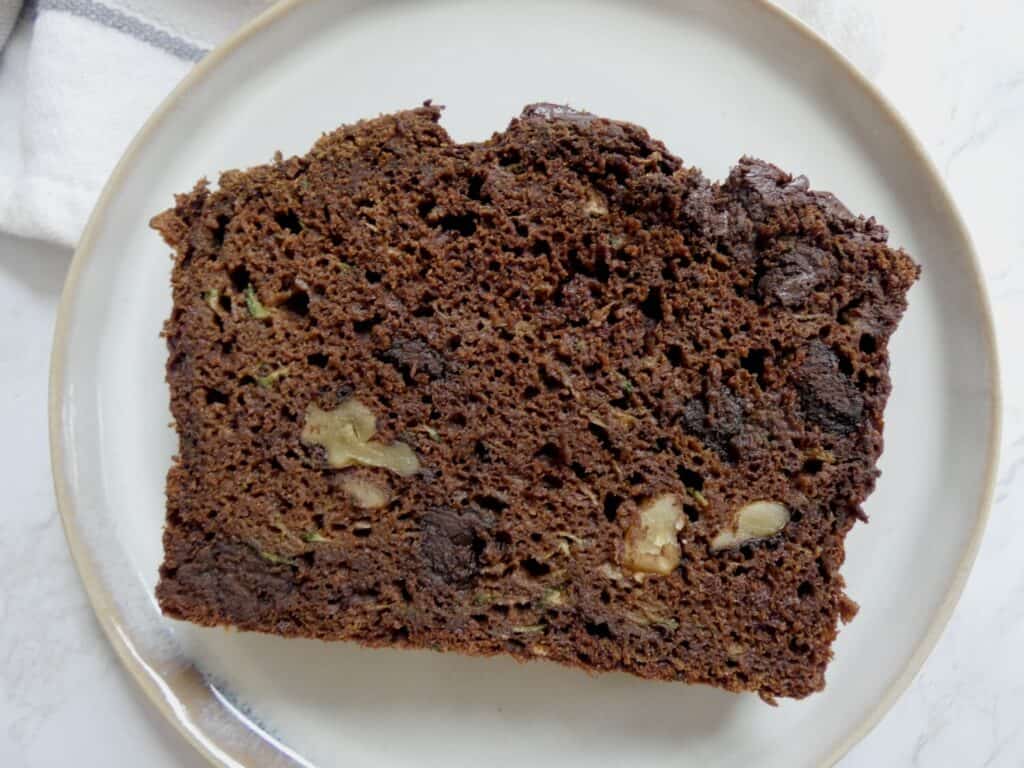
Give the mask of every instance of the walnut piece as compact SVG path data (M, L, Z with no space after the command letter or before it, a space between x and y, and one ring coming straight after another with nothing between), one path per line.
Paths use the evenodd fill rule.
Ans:
M740 509L736 516L734 528L721 531L711 542L711 549L715 552L740 546L751 541L767 538L776 534L783 529L790 519L790 514L787 508L779 502L764 500L759 500L748 503Z
M378 484L364 478L352 475L344 478L341 482L341 486L358 507L365 509L375 509L385 506L390 500L390 494Z
M608 215L608 209L604 199L600 194L595 191L589 194L588 198L584 204L583 210L586 215L593 217L602 217Z
M613 581L618 581L622 579L623 575L620 569L614 565L608 562L604 562L597 569L602 576Z
M634 519L626 533L624 549L623 565L636 574L669 574L680 564L681 548L678 541L678 532L682 530L686 522L681 501L675 494L666 493L647 501L635 514Z
M358 464L388 469L403 477L414 475L420 468L418 459L413 451L407 444L397 441L388 445L371 440L376 430L376 419L372 412L356 398L349 398L333 410L323 411L314 404L308 407L301 436L302 443L322 446L327 451L327 461L330 466L338 469Z

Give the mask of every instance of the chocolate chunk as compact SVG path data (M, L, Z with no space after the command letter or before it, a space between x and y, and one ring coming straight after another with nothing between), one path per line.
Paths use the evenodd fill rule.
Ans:
M535 103L524 108L521 114L521 119L558 120L570 122L585 126L598 119L596 115L587 112L574 109L568 106L551 103Z
M426 568L431 576L453 586L464 587L470 584L477 574L484 543L483 537L484 525L480 517L472 512L459 512L445 507L429 511L423 518L420 546L420 553Z
M728 388L722 387L710 391L705 397L691 399L683 406L681 420L682 425L687 432L697 437L723 458L731 461L735 459L736 452L731 445L733 441L743 430L745 422L744 402Z
M381 355L382 359L392 364L401 372L408 382L415 380L424 380L431 381L441 377L445 371L445 363L441 356L425 342L419 339L398 339Z
M805 349L805 357L795 376L795 381L807 419L829 431L839 434L846 434L854 430L862 420L864 408L863 397L849 377L840 371L838 357L826 344L815 338Z
M776 302L790 309L803 305L815 290L823 290L831 286L837 275L836 258L830 253L805 242L798 242L783 253L771 259L769 264L758 282L758 292L766 303Z
M772 164L750 158L743 158L737 170L745 186L756 194L762 205L771 207L803 201L804 195L808 189L808 180L805 176L794 177Z
M199 548L195 553L174 552L182 557L180 566L171 571L166 562L161 571L161 580L157 593L164 610L170 615L180 618L189 616L197 595L214 596L217 604L206 607L213 616L219 611L233 616L237 625L241 627L257 626L272 614L276 603L285 600L293 589L289 566L280 562L271 554L260 555L255 547L240 542L217 541Z

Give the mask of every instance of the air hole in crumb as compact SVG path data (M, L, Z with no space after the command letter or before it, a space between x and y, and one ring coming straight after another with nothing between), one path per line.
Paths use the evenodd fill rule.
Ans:
M611 596L608 590L604 589L600 594L600 599L603 604L609 604L611 601Z
M564 388L564 384L561 379L551 373L545 366L540 366L539 371L542 381L548 390L556 390Z
M495 533L494 537L495 543L502 547L510 547L512 544L512 535L508 532L503 530Z
M467 196L471 199L476 200L482 200L482 189L485 179L482 175L475 175L470 178L467 192Z
M251 281L251 277L249 272L243 264L231 270L229 277L233 287L236 292L243 292L249 285Z
M536 255L549 255L551 251L550 245L546 239L538 238L531 243L530 250Z
M426 318L434 316L435 311L431 305L424 303L417 307L412 313L415 318Z
M662 299L662 293L660 287L652 287L648 292L647 296L640 305L641 310L646 317L657 322L661 322L664 318Z
M521 561L521 566L531 577L538 578L548 575L552 568L546 563L541 562L533 558L528 558Z
M867 332L861 335L859 342L859 347L862 352L866 354L873 354L877 349L877 343L875 337Z
M683 510L685 514L690 522L696 522L699 518L699 511L694 505L688 504L683 504Z
M585 628L588 634L594 637L606 639L612 639L613 636L611 631L607 622L585 622Z
M366 538L370 536L372 532L372 528L368 527L359 527L353 529L353 535L360 538Z
M839 353L837 354L839 371L848 376L852 376L854 369L852 362L845 354Z
M609 522L614 522L617 518L617 512L624 500L622 497L615 494L610 493L605 495L603 503L603 511L606 518Z
M751 349L740 361L742 368L759 378L764 373L765 365L765 361L768 355L768 350L764 349Z
M510 506L507 502L491 494L473 496L473 501L482 508L498 513L502 512Z
M274 218L278 226L297 235L302 229L302 225L297 214L290 210L284 213L277 213Z
M487 541L483 538L475 535L471 543L471 550L478 559L483 553L487 546Z
M573 462L570 464L570 468L577 477L581 479L585 479L587 475L587 471L584 466L577 462Z
M230 313L232 306L232 302L230 296L222 294L219 299L219 303L222 309Z
M804 581L798 586L797 593L800 598L803 599L813 596L815 591L813 586L809 581Z
M517 164L521 162L521 156L517 148L511 148L503 150L499 158L499 166L506 167Z
M542 458L553 464L559 464L563 463L563 454L559 447L554 442L547 442L535 453L535 458Z
M353 330L358 334L362 335L367 334L371 331L373 327L381 322L383 318L379 315L375 315L370 318L353 322Z
M802 467L802 473L807 474L814 475L819 473L823 468L824 464L822 460L813 458L805 461Z
M678 345L671 345L666 350L666 357L672 366L677 367L681 367L683 364L683 359L682 348Z
M523 395L525 399L532 399L536 397L540 394L540 390L536 387L531 385L525 388Z
M464 414L460 412L455 412L449 416L449 422L457 426L461 427L465 427L467 422Z
M612 452L616 451L612 443L607 429L593 422L588 422L588 431L596 437L604 449Z
M530 539L535 543L540 543L543 539L543 535L539 532L534 532L530 534Z
M320 353L314 353L307 356L307 363L318 368L326 368L329 359L327 355Z
M216 389L211 388L207 388L206 393L206 404L213 404L217 403L221 404L227 404L229 400L228 396Z
M370 270L366 270L364 274L366 281L372 284L378 284L381 280L381 274L377 272Z
M547 474L542 477L542 482L545 487L556 490L563 488L563 481L555 475Z
M442 230L452 232L456 232L463 236L469 237L476 232L476 215L472 213L465 213L463 214L447 214L440 219L439 225Z
M704 485L704 480L701 475L689 469L682 465L677 465L677 475L686 487L698 491L703 491Z
M299 316L306 316L309 312L309 305L310 301L309 296L305 291L299 291L292 294L283 304L285 308Z

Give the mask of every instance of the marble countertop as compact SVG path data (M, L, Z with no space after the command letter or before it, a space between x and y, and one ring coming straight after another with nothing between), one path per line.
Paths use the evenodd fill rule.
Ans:
M971 229L981 256L999 334L1005 407L998 486L988 532L960 604L941 641L910 688L875 730L842 761L843 768L894 766L1015 768L1024 765L1024 567L1024 523L1016 514L1024 501L1024 366L1013 353L1024 318L1024 238L1018 228L1024 167L1018 139L1024 132L1024 59L1019 42L1024 5L1016 0L782 0L782 4L820 31L880 87L916 131L947 181ZM0 547L0 766L171 766L199 768L205 764L149 704L117 660L96 623L64 542L50 479L46 421L47 368L56 307L70 254L66 249L0 235L0 367L4 381L0 417L11 438L0 444L7 502Z

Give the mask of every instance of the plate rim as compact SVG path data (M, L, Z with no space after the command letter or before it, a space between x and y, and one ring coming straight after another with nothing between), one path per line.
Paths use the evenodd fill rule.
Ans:
M121 662L155 708L211 765L221 768L237 765L218 745L214 737L186 724L184 713L173 706L162 683L137 650L112 594L102 586L96 563L90 558L77 529L75 501L64 462L68 447L64 442L65 372L72 299L76 295L80 277L90 261L98 231L111 199L153 131L193 88L213 73L244 42L312 0L279 0L237 30L194 65L148 117L124 151L101 190L74 251L59 300L52 343L48 388L48 426L51 466L57 505L68 547L98 622ZM933 614L922 637L900 672L890 681L875 706L841 738L819 764L819 768L833 767L882 720L916 677L950 621L977 556L990 515L998 468L1003 409L1000 370L993 314L975 244L968 227L937 166L912 129L886 96L844 55L798 17L769 0L747 0L782 21L822 53L832 58L855 86L861 88L907 144L910 152L926 173L951 216L951 223L966 246L964 257L981 312L982 333L991 365L987 385L991 396L985 469L975 522L947 590ZM676 7L680 0L669 0L669 4Z

